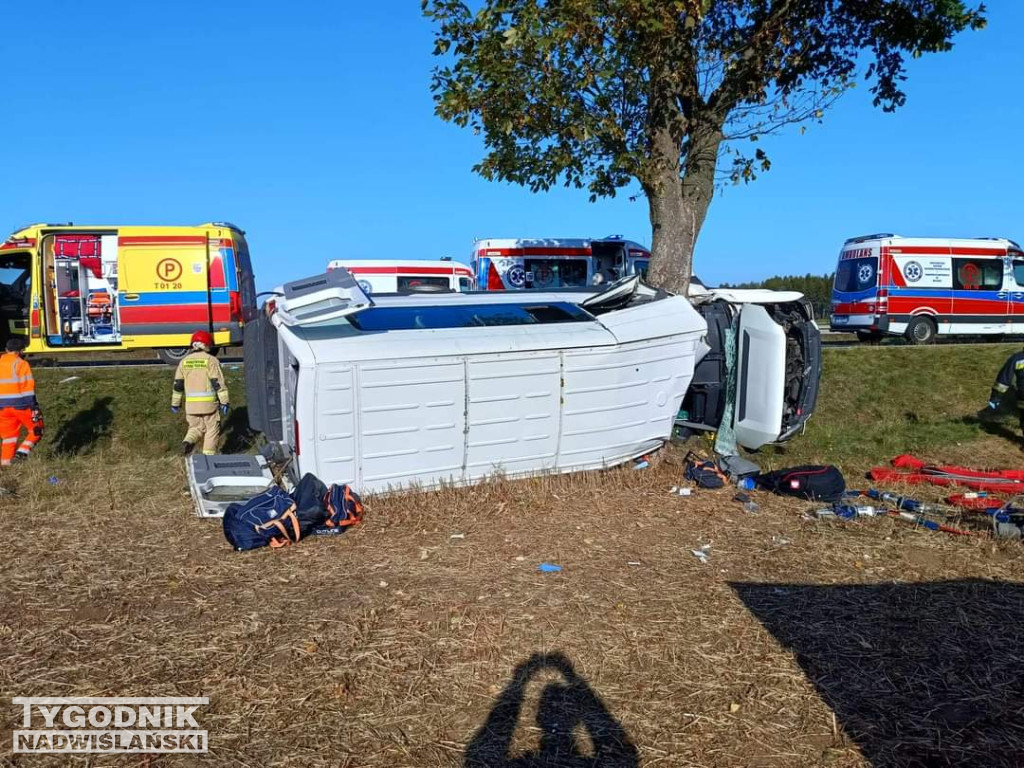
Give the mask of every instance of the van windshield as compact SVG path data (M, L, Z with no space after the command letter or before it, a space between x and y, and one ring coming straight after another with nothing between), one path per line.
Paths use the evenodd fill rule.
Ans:
M348 317L348 321L361 331L383 331L529 325L594 321L593 317L577 305L561 302L546 304L495 304L456 306L394 307L374 307Z
M873 256L854 259L841 260L837 269L834 282L835 290L841 292L856 292L865 290L876 286L877 282L877 258Z

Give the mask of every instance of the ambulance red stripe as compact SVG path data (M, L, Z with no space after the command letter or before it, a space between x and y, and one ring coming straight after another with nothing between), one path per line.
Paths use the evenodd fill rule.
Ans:
M482 248L477 251L477 255L486 257L491 256L589 256L593 254L590 248L527 247L525 248Z
M438 267L398 266L366 267L347 266L348 271L352 274L398 274L414 276L419 275L449 275L453 274L472 276L472 271L466 267L454 266L450 268Z
M118 240L118 244L123 246L138 245L151 245L155 244L172 245L207 245L207 238L204 236L119 236Z

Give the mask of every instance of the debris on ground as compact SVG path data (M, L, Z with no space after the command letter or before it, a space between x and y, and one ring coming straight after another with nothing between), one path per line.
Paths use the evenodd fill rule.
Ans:
M563 568L559 565L550 563L541 563L538 567L538 571L546 573L550 573L561 572Z
M61 384L69 383L74 381L79 380L80 376L70 376L59 381L58 383Z
M703 563L707 563L709 560L709 555L712 548L710 544L706 544L697 549L691 550L692 555Z
M745 512L752 514L757 514L760 510L760 506L750 498L748 494L742 492L735 495L733 499L741 504Z

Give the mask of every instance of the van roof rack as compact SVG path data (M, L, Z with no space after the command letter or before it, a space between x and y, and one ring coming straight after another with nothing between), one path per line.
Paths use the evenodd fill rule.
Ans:
M845 243L853 243L876 239L899 237L899 236L893 233L875 233L866 235L849 238L845 240Z

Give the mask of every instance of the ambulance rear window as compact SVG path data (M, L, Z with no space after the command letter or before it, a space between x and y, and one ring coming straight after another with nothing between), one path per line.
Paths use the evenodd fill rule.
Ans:
M877 259L873 256L841 260L836 271L834 286L835 290L842 292L855 292L874 287L877 283Z
M349 317L349 322L361 331L383 331L531 325L595 321L591 315L574 304L556 302L547 304L494 304L459 306L397 307L375 307Z

